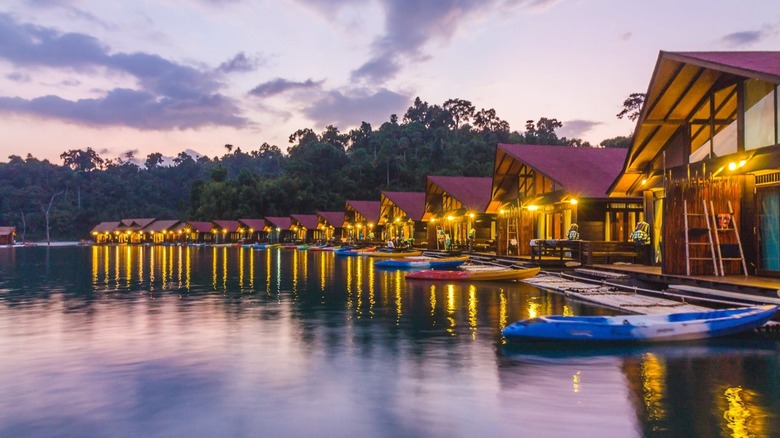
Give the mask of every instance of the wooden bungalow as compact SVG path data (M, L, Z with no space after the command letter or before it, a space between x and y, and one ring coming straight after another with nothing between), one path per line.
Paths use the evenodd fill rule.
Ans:
M384 227L387 239L408 241L412 244L418 244L425 245L427 241L427 223L423 219L425 211L425 192L382 192L380 202L380 218L378 224Z
M780 119L780 52L660 52L622 171L611 187L611 196L643 196L646 220L650 223L651 245L664 274L755 274L780 277Z
M497 252L501 254L531 255L530 241L566 239L572 224L577 224L580 239L587 241L608 241L627 242L637 222L644 220L641 197L623 197L610 199L607 192L611 183L620 172L626 156L626 149L611 148L570 147L554 145L499 144L496 150L491 200L486 212L498 215Z
M378 226L381 205L379 201L369 201L347 200L345 210L345 221L348 233L351 240L364 241L381 241L383 227Z
M142 230L157 219L153 218L140 218L138 219L122 219L119 225L115 228L114 233L119 243L143 243L147 241L147 235Z
M15 242L15 231L16 231L15 227L9 226L0 226L0 245L13 245Z
M267 235L264 230L265 226L265 219L259 218L253 219L239 219L238 221L243 231L243 238L245 242L257 243L266 241Z
M188 221L179 224L179 226L183 226L183 234L187 236L187 243L210 243L215 241L216 230L212 222L202 221Z
M180 242L184 239L182 228L176 226L182 221L176 220L156 220L140 230L147 236L148 241L156 244Z
M324 235L318 227L318 218L316 214L312 215L302 214L293 214L291 217L291 227L296 237L296 241L301 241L305 243L310 243L322 240Z
M492 177L473 177L427 176L424 220L429 222L427 230L427 244L429 249L466 248L469 240L469 234L473 228L475 235L475 243L486 244L491 244L495 237L495 215L486 213L486 208L490 201L492 182Z
M275 243L290 243L295 242L296 235L291 228L292 224L292 219L289 217L272 217L268 216L264 218L266 223L264 230L268 236L268 242Z
M235 243L240 242L243 238L244 231L238 220L212 220L213 227L212 231L215 232L215 243L225 244L226 243Z
M328 242L341 242L346 237L345 232L345 214L343 211L335 212L323 212L317 212L318 222L318 227L323 233L324 239Z
M90 233L96 244L118 243L118 233L117 229L120 225L120 222L116 221L112 222L101 222L92 229Z

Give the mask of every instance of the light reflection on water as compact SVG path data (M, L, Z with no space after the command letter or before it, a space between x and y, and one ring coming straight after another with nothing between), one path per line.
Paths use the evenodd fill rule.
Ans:
M780 390L777 342L755 338L651 347L590 349L507 345L500 335L500 328L517 319L552 313L576 315L607 313L524 284L406 282L401 271L374 269L373 259L356 257L339 258L330 253L287 250L256 251L241 248L116 246L83 248L0 248L0 436L574 436L772 436L780 433L777 415Z

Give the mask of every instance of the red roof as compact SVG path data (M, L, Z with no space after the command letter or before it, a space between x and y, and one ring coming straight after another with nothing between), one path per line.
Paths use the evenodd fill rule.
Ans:
M258 219L239 219L238 221L246 227L252 229L256 231L262 230L265 226L265 219L260 218Z
M340 211L336 212L317 212L317 215L326 221L327 223L335 228L339 228L343 227L345 216L344 211Z
M160 232L169 230L175 226L181 221L178 220L156 220L143 228L143 231L148 232Z
M221 230L226 230L229 232L236 232L240 226L239 222L235 220L213 220L212 222Z
M120 226L120 222L101 222L92 229L92 232L96 232L101 233L108 232L110 233L116 230Z
M290 216L304 227L311 230L316 229L318 224L318 219L316 214L314 215L298 214L294 214Z
M11 226L1 226L0 229L0 236L9 236L15 233L15 227Z
M213 227L212 222L196 221L188 221L187 223L195 232L204 233L210 233Z
M290 217L266 217L265 219L267 223L270 223L274 227L278 228L282 230L289 230L291 226L292 221Z
M381 193L401 210L411 219L417 221L422 220L425 210L425 192L383 192Z
M379 219L380 214L381 204L379 201L366 201L348 200L346 202L347 206L351 208L366 218L367 221L376 223Z
M628 149L622 148L600 148L513 144L500 144L497 146L515 159L524 163L562 185L563 189L578 196L595 198L607 197L607 191L615 178L621 173Z
M458 201L468 210L473 210L479 212L484 212L491 198L492 184L492 177L464 177L442 176L428 176L428 185L432 184L437 186L442 190Z
M780 52L776 51L744 51L742 52L662 52L662 54L672 59L680 58L679 61L695 64L703 67L710 68L720 71L725 71L748 77L752 77L768 75L775 77L775 80L780 79Z

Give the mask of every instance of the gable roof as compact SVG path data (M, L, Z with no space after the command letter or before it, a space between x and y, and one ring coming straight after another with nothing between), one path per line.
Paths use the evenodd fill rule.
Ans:
M92 232L103 233L108 232L110 233L116 230L120 226L120 222L116 221L111 221L107 222L102 222L96 225L91 231Z
M418 221L422 220L425 210L425 192L382 192L381 196L389 201L394 204L408 216L412 220Z
M216 225L220 230L226 230L229 232L236 232L240 226L239 222L236 220L213 220L212 223Z
M492 185L492 178L488 177L465 177L443 176L427 176L426 204L429 202L428 195L446 193L461 203L465 209L475 211L479 213L484 213L490 200Z
M143 231L148 232L160 232L169 230L176 226L181 221L177 220L156 220L143 228Z
M210 222L200 221L188 221L187 224L192 228L194 232L203 233L210 233L214 225Z
M155 218L134 218L129 219L122 219L116 229L121 230L130 230L137 231L142 229L150 224L156 220Z
M492 192L493 201L502 199L502 191L510 178L516 180L521 162L556 182L562 190L580 197L597 198L606 198L608 188L621 171L628 150L621 148L600 148L547 145L499 144L496 151Z
M299 223L299 224L307 229L312 230L317 229L318 219L316 214L312 215L304 214L294 214L290 217Z
M334 228L342 228L344 224L345 216L344 211L332 212L324 212L318 211L317 216L321 218Z
M0 236L9 236L15 233L15 227L11 226L0 226Z
M625 160L622 173L615 179L609 190L612 196L626 196L634 192L639 182L645 178L664 147L677 134L684 123L692 117L702 99L709 93L734 85L745 79L757 79L780 85L780 52L665 52L661 50L645 96L645 100L633 134L631 146Z
M258 231L262 230L265 226L265 219L258 218L256 219L239 219L238 221L242 224L248 228L255 230L253 231Z
M370 201L348 200L346 203L346 210L353 210L365 217L368 222L378 223L381 206L380 201Z
M272 226L281 230L289 230L291 226L291 222L292 222L290 217L265 217L266 223L272 224Z

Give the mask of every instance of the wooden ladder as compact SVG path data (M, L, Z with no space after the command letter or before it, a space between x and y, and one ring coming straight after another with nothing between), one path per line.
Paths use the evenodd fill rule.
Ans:
M518 223L521 212L516 208L510 208L507 214L507 254L509 254L510 243L513 239L517 242L516 249L519 255L519 227Z
M685 243L686 271L686 275L691 275L691 261L712 261L714 275L718 276L721 275L718 268L713 240L713 234L706 200L702 200L703 214L695 213L689 213L686 199L683 205L684 211ZM691 247L708 246L712 257L691 257ZM705 237L705 241L691 241L691 237L701 237ZM691 227L690 221L697 221L696 227Z
M721 228L716 215L712 201L710 201L710 209L712 217L712 223L715 224L715 242L717 250L717 254L721 276L726 276L722 261L740 261L743 275L748 276L745 258L737 225L734 217L734 213L731 202L732 201L728 201L728 214L727 212L728 223L726 227ZM721 244L719 234L722 232L727 233L732 231L737 243L727 243ZM723 248L729 249L727 257L723 257ZM738 257L732 256L735 248L738 250Z

